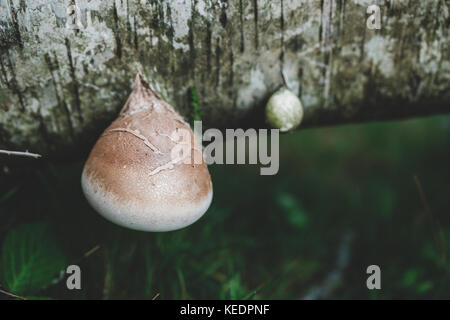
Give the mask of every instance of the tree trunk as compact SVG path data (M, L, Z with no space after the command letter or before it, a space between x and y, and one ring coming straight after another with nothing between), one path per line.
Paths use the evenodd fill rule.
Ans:
M416 116L450 111L450 55L449 16L450 0L417 1L413 0L218 0L117 0L113 1L85 0L0 0L0 148L25 149L47 155L62 155L73 156L90 147L99 133L117 114L130 92L136 72L140 70L151 86L188 119L193 111L188 89L193 86L199 98L199 105L205 127L264 126L264 102L282 83L282 70L291 90L299 96L305 108L305 116L302 127ZM381 29L369 29L367 7L376 3L381 9Z

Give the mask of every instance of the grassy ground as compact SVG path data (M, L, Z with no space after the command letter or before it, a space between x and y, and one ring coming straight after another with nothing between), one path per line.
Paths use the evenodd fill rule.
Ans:
M448 261L450 232L450 116L439 116L425 119L305 130L281 137L280 170L277 176L259 176L259 166L210 166L215 194L212 206L205 216L193 226L180 231L156 234L136 232L117 227L99 217L84 200L79 183L82 163L47 163L11 184L1 186L0 204L0 288L27 297L76 299L126 298L152 299L157 294L159 299L278 299L323 298L347 299L356 298L386 299L395 298L450 298L450 269ZM64 276L60 271L70 264L78 264L82 271L82 290L67 291ZM366 267L373 264L380 265L382 290L369 291L366 286Z

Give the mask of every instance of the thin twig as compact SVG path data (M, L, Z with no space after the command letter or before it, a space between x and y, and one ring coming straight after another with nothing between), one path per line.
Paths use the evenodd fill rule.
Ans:
M429 219L434 239L440 249L441 253L441 257L443 264L446 264L446 243L444 234L440 225L433 215L429 205L424 191L421 183L418 177L414 175L414 180L417 187L422 204L427 215Z
M350 231L346 233L341 241L338 251L336 265L334 269L327 275L320 285L313 287L305 296L300 299L305 300L311 300L326 299L330 297L336 290L341 283L342 283L345 271L348 267L350 262L352 245L353 244L354 234Z
M109 299L111 295L112 277L111 264L111 260L109 256L110 250L107 249L109 248L105 248L104 252L105 266L105 273L103 286L102 297L103 300L107 300Z
M88 257L98 250L100 247L100 245L98 245L94 247L87 252L83 255L83 258L87 258Z
M156 300L160 295L160 293L157 293L152 299L152 300Z
M33 153L27 152L29 151L23 152L16 151L2 150L0 148L0 154L3 154L17 156L22 156L35 158L39 158L42 156L39 154Z
M6 291L1 289L0 288L0 293L2 293L6 295L11 297L16 298L23 300L27 300L26 298L22 297Z

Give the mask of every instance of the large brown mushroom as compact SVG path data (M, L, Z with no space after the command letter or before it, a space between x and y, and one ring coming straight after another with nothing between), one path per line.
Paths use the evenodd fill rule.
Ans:
M167 231L179 229L191 224L200 218L207 210L212 200L212 184L207 166L204 161L201 147L189 126L178 113L149 87L140 74L138 74L132 92L118 117L102 134L93 148L85 165L82 175L82 189L89 203L105 218L119 225L137 230L148 231Z

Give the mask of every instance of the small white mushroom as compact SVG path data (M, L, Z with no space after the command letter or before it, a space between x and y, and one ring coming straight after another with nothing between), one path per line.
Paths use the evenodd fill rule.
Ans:
M89 203L105 218L121 226L142 231L169 231L179 229L194 223L206 212L212 200L212 182L201 149L190 127L174 109L149 88L139 73L133 91L118 117L102 134L93 148L85 165L82 175L82 189ZM192 145L192 157L187 161L183 158L174 158L172 150L181 143L172 138L174 132L188 132ZM192 161L195 157L201 161Z
M282 87L273 94L268 101L266 107L266 120L271 127L278 129L282 132L286 132L295 129L301 123L303 116L303 107L299 98L286 87Z

